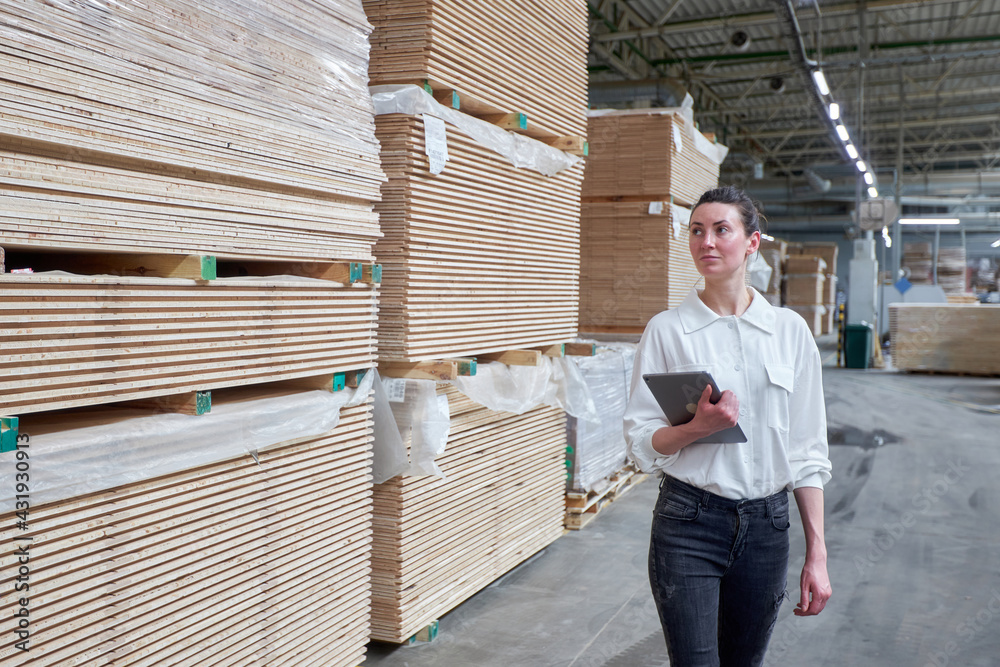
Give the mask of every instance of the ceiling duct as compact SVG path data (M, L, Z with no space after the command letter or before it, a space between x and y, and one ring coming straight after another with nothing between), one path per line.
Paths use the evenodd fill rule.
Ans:
M816 172L811 169L807 168L802 172L811 187L816 193L824 193L829 192L832 186L832 182L830 180L821 178Z

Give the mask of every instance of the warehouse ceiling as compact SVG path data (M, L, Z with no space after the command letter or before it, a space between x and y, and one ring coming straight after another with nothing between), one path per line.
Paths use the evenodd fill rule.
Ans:
M961 213L972 229L1000 230L1000 4L995 0L871 0L864 2L781 0L588 0L591 38L589 57L591 107L633 108L680 105L686 93L693 97L696 122L730 148L720 180L740 184L768 203L776 218L818 224L842 221L866 193L816 89L808 68L821 66L854 144L877 175L879 195L893 197L897 173L905 212Z

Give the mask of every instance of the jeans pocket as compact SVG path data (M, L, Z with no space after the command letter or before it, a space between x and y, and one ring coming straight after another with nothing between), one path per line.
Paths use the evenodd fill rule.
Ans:
M700 513L700 507L697 501L692 501L674 496L674 497L661 496L658 503L657 512L660 517L668 519L687 521L692 521L698 517Z
M773 509L771 513L771 522L774 528L783 531L788 530L790 526L790 517L788 505L784 505Z

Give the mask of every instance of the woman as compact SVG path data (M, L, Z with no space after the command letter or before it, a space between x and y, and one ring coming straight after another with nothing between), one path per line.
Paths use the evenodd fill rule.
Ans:
M673 667L761 665L786 587L789 515L787 490L792 490L805 528L806 558L800 579L800 599L794 614L808 616L821 612L831 594L826 562L823 516L823 485L831 478L819 352L806 322L794 311L773 307L746 283L747 260L761 245L760 216L748 195L731 186L707 191L692 211L689 226L689 249L706 286L691 292L677 309L662 312L650 320L640 341L624 425L630 456L643 471L664 473L653 521L650 550L650 580ZM711 387L705 387L690 423L671 427L642 378L643 374L709 370L722 392L717 404L710 401ZM748 442L735 444L691 443L740 423Z

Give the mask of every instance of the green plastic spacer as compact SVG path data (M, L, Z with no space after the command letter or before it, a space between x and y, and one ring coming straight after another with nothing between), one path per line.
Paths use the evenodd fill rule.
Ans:
M425 627L409 638L408 643L410 645L421 643L432 642L437 638L439 629L439 622L436 620L432 621Z
M566 468L572 468L573 464L574 463L570 460L568 459L564 461Z
M209 256L201 256L201 276L203 280L215 280L217 277L217 260L215 256Z
M331 390L335 392L344 389L346 386L346 373L340 372L342 373L335 373L333 377L332 386Z
M452 93L452 99L451 104L452 108L456 110L460 110L461 105L460 100L460 96L458 92L453 90Z
M359 262L351 262L349 266L349 283L353 284L362 280L363 272L363 265Z
M571 445L567 445L566 448L566 453L570 455L574 454L574 450L572 446Z
M523 130L527 129L528 121L527 115L523 113L518 113L518 123L519 127Z
M372 264L372 283L382 283L382 264Z
M475 376L477 369L477 361L474 359L462 359L458 360L458 374L461 376Z
M211 412L211 391L196 391L195 409L196 415L203 415Z
M583 155L588 157L589 153L589 142L584 142L583 151Z
M15 451L17 448L17 443L19 432L19 417L0 417L0 452Z
M423 86L424 90L428 93L433 94L433 90L429 82L426 78L423 82Z

